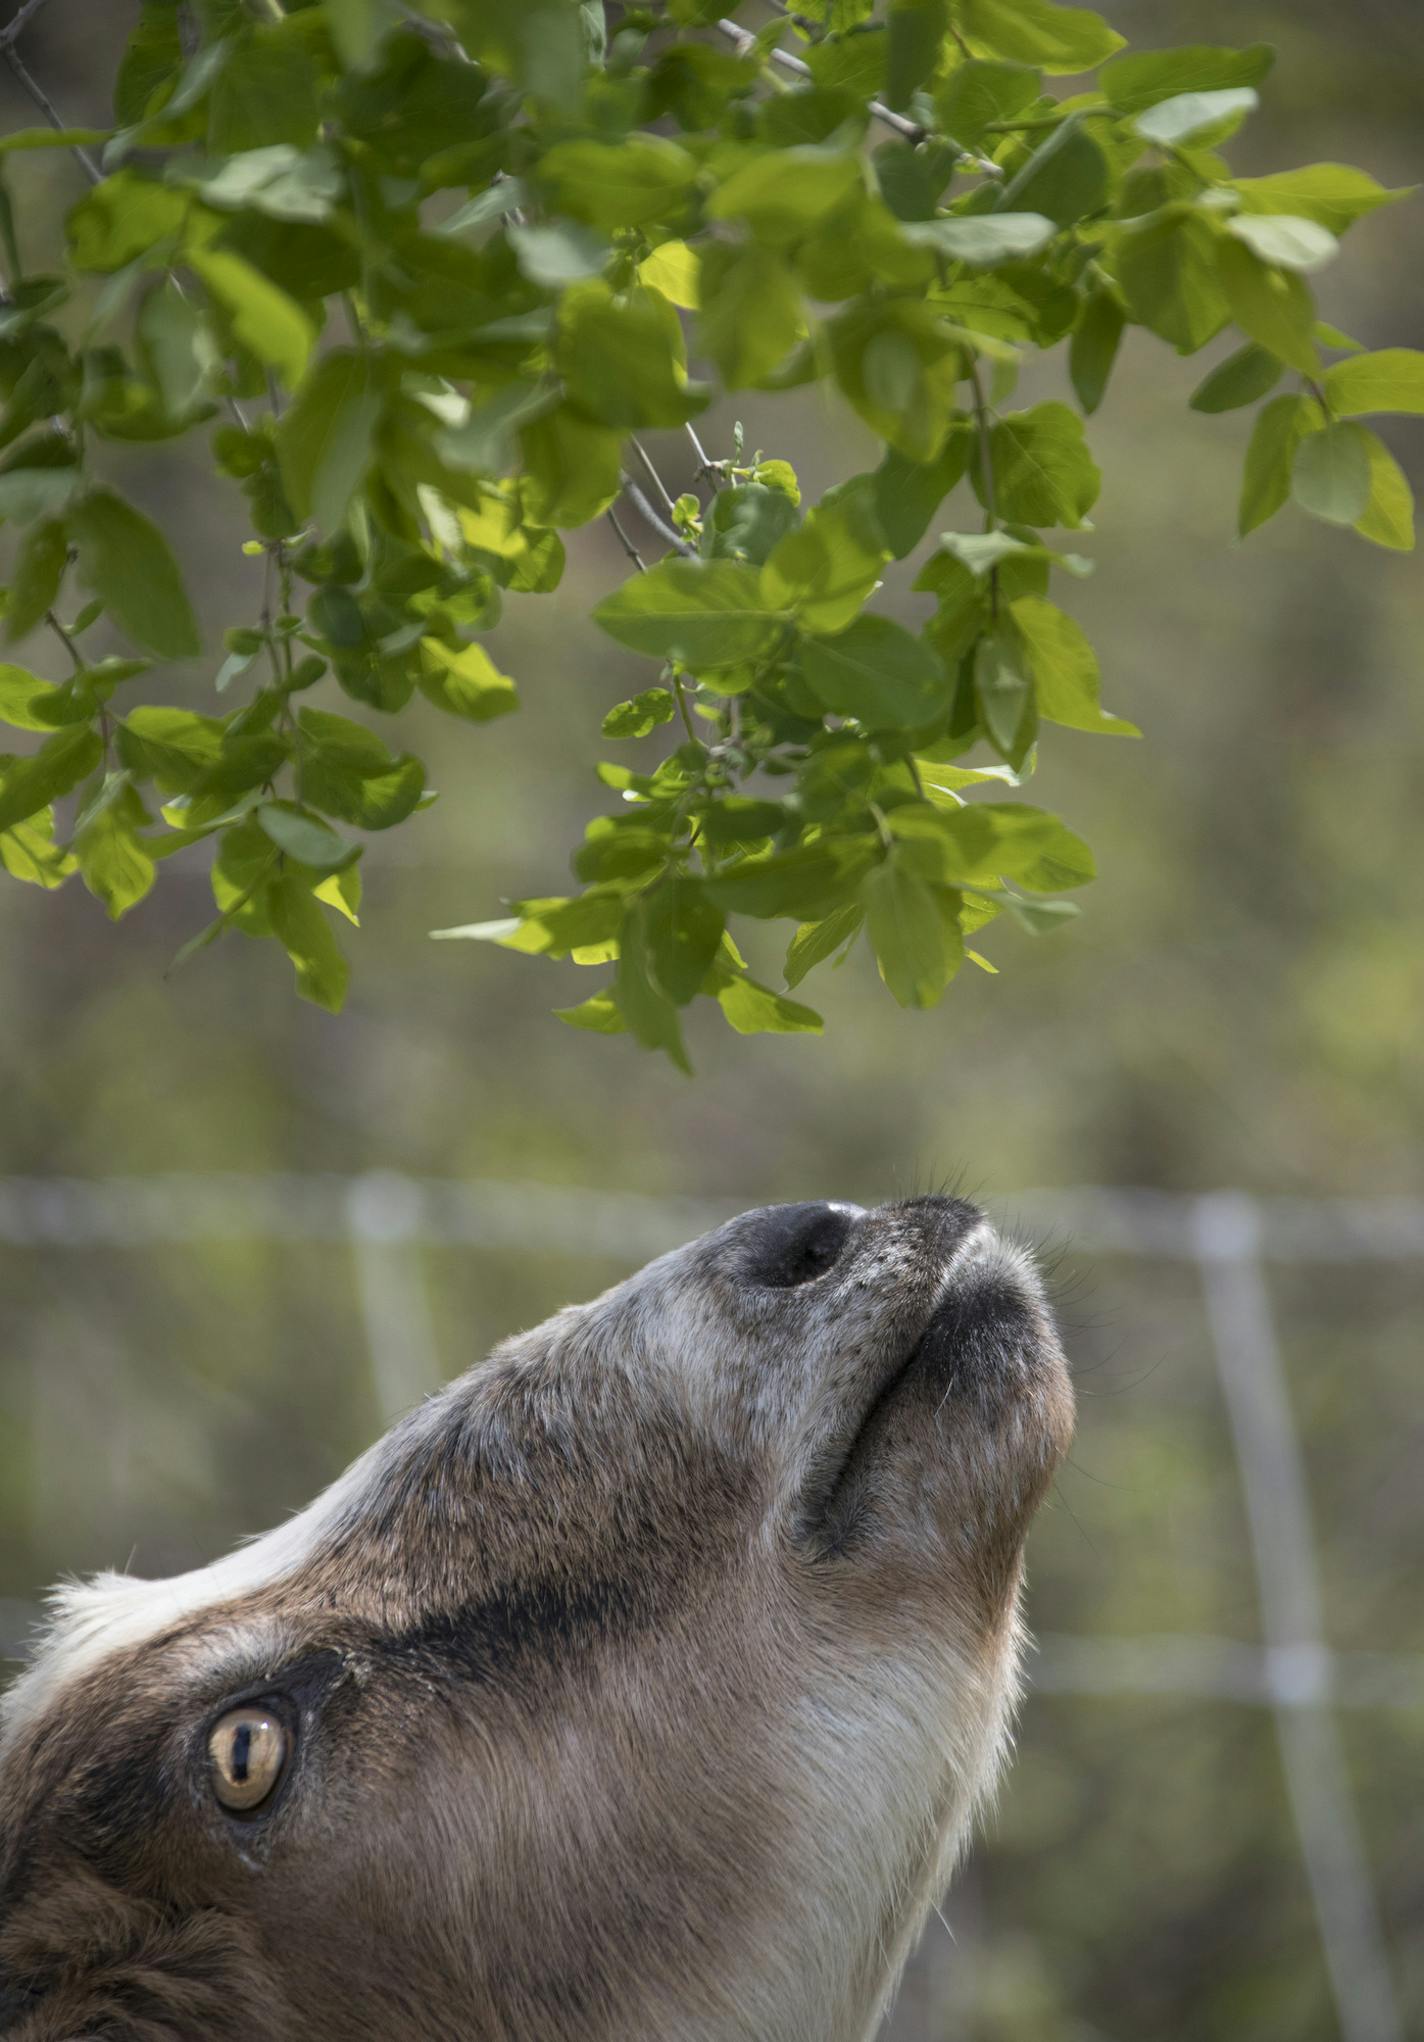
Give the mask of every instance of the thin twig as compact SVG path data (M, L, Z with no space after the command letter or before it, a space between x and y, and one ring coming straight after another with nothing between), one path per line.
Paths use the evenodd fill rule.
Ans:
M685 422L685 429L700 464L698 472L699 477L705 477L714 491L719 487L725 475L726 463L712 460L691 423Z
M699 737L692 724L684 684L675 667L670 670L669 676L672 681L676 702L687 737L692 744L706 750L705 742ZM692 842L696 840L696 827L694 826Z
M633 505L645 522L680 553L688 557L696 557L696 549L671 527L656 510L638 484L625 473L622 478L624 490Z
M878 99L868 102L870 113L883 124L915 145L926 140L930 131L922 125L892 109ZM966 148L947 133L941 137L949 147L956 151L961 162L979 171L987 177L998 179L1004 176L1002 168L990 159ZM786 71L804 79L815 79L810 67L803 59L779 48L772 48L767 54L770 61ZM735 43L740 55L756 45L756 37L733 21L723 18L716 22L717 29Z
M68 126L24 63L11 42L0 43L0 51L20 84L41 111L50 125L61 133ZM81 145L74 143L69 145L71 154L75 157L92 183L102 182L103 173L95 161Z
M985 503L985 531L995 530L998 520L988 412L977 358L970 358L969 377L973 392L975 417L978 429Z
M631 443L649 477L649 478L669 517L675 517L676 511L675 502L642 443L637 437L633 435Z
M627 556L639 572L647 572L646 564L618 518L616 512L611 508L605 513L608 520L618 537Z
M8 49L17 39L29 21L46 4L48 0L26 0L0 33L0 50Z
M985 509L985 532L997 529L998 521L995 480L988 409L984 394L978 358L970 355L969 378L974 396L974 408L979 440L981 474ZM999 610L999 570L996 563L989 571L990 615L997 621Z
M73 637L60 622L52 609L46 611L46 621L63 645L72 663L76 673L83 671L85 663Z

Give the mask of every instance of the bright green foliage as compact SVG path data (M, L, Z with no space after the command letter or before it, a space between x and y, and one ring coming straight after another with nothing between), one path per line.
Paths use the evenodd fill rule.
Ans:
M0 865L47 888L76 875L115 918L145 898L168 855L209 856L216 913L183 956L235 929L285 949L303 997L337 1009L349 976L337 931L359 913L362 834L403 825L429 799L424 766L383 728L416 697L465 724L512 711L518 691L482 642L508 600L559 588L568 534L611 512L631 568L592 610L628 669L603 735L657 749L598 769L617 805L588 825L569 896L518 901L504 917L443 932L602 969L598 992L559 1011L576 1028L630 1034L687 1067L683 1011L705 996L736 1032L816 1032L818 1015L753 976L738 944L760 925L789 922L788 987L866 938L890 994L905 1007L934 1005L996 916L1034 934L1068 921L1092 856L1065 824L1016 798L1045 727L1136 736L1101 704L1099 665L1059 586L1092 564L1052 535L1086 533L1104 481L1084 436L1133 324L1185 354L1235 333L1191 399L1207 415L1254 407L1238 521L1245 534L1289 503L1389 549L1413 544L1410 488L1367 416L1424 413L1424 353L1362 350L1317 317L1314 285L1350 224L1402 195L1335 163L1236 179L1220 151L1255 107L1272 59L1264 45L1132 53L1098 13L1045 0L822 0L751 35L690 0L612 16L588 0L198 1L191 47L168 0L145 0L115 82L114 131L14 134L6 177L22 186L27 150L73 143L101 152L102 180L76 190L63 251L24 246L25 207L0 196L8 291L0 315L0 517L13 528L5 617L10 641L53 622L72 670L61 684L0 665L0 718L25 736L0 762ZM103 448L198 434L250 521L223 647L203 647L182 577L183 538L111 485ZM860 418L884 451L810 505L786 461L745 451L739 429L697 423L722 391L792 392L811 382ZM680 434L698 486L663 497L632 433ZM1062 346L1075 402L1013 400L1020 363ZM189 664L155 676L173 708L139 699L154 662ZM88 650L103 619L133 656Z

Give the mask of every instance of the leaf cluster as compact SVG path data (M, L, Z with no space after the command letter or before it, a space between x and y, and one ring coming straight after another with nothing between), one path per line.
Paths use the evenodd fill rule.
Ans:
M14 877L51 888L76 873L116 917L146 896L164 859L206 846L216 913L186 950L235 930L282 946L304 996L336 1009L348 986L339 923L357 920L364 833L400 826L433 797L422 762L381 732L416 698L472 724L512 710L517 692L483 642L509 597L559 588L568 532L610 517L630 564L593 619L629 655L630 693L604 720L609 739L656 741L656 759L598 767L616 805L589 825L568 895L517 901L503 918L443 932L606 969L598 992L561 1012L575 1027L631 1034L686 1066L683 1010L705 996L737 1031L816 1031L820 1018L790 993L864 935L897 1002L932 1006L999 916L1035 934L1068 920L1092 855L1067 825L1019 796L1045 727L1135 736L1101 705L1097 658L1062 598L1102 484L1086 435L1130 326L1192 355L1230 327L1240 340L1191 398L1202 414L1255 406L1239 512L1244 535L1287 503L1392 549L1413 543L1409 485L1365 416L1424 411L1424 354L1364 350L1318 317L1313 284L1353 222L1401 195L1340 164L1238 178L1222 151L1254 107L1272 52L1197 46L1135 55L1097 14L1043 0L819 0L752 33L693 0L616 12L579 0L145 1L116 78L112 132L23 130L0 147L102 146L99 174L34 272L0 186L7 285L0 318L0 516L16 532L4 621L12 640L49 621L65 647L66 681L0 666L0 718L39 740L0 761L0 860ZM216 663L203 646L169 535L113 485L108 450L199 435L248 510L251 602ZM878 462L807 505L787 461L701 440L696 422L719 392L789 392L821 383L881 442ZM698 488L673 499L638 435L676 429L697 452ZM1015 401L1022 363L1064 348L1075 403ZM754 976L743 953L749 924L787 924L782 990ZM157 663L197 662L186 708L135 700ZM932 607L918 630L884 605L897 574ZM100 626L132 650L90 654Z

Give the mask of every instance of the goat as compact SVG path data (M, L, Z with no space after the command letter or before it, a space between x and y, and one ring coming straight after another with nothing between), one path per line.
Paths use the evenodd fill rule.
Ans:
M160 1582L110 1574L57 1592L50 1635L6 1698L0 1740L0 2031L19 2042L254 2042L867 2042L1001 1764L1016 1697L1023 1534L1071 1432L1073 1395L1030 1262L958 1199L919 1198L873 1210L822 1203L754 1210L518 1338L413 1411L300 1516L207 1568Z

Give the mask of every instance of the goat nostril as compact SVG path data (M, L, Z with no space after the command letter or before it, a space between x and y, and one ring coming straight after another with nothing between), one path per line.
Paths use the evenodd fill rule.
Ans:
M775 1209L766 1215L756 1238L752 1280L771 1288L790 1288L805 1284L828 1272L840 1258L852 1229L853 1217L847 1210L827 1205L803 1205Z

